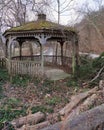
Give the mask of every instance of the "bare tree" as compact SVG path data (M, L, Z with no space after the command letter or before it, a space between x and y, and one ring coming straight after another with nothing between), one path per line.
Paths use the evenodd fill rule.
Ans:
M88 45L90 46L90 51L97 50L95 51L100 50L98 51L102 50L102 45L100 48L100 43L103 43L104 41L104 27L103 29L104 21L104 9L103 0L93 0L93 4L91 4L87 1L84 6L79 8L81 9L78 9L79 14L83 16L83 19L79 25L76 26L79 28L79 31L81 35L82 42L85 43L85 46ZM96 45L97 42L98 44L98 39L99 41L99 46ZM84 35L85 32L85 37ZM95 45L94 43L95 41ZM95 40L96 38L96 41ZM95 49L96 48L98 49Z
M16 0L1 0L0 3L0 16L1 14L0 21L0 45L3 49L5 52L5 43L4 45L5 41L3 37L2 34L7 28L13 27L15 26L24 24L26 20L26 7L27 5L20 0L14 1Z

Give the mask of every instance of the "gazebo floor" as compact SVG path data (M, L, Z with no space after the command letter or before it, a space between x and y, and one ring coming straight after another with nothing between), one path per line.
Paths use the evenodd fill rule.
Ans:
M45 67L44 70L45 68L45 73L47 77L51 80L55 80L53 81L64 79L70 77L70 74L69 74L65 72L61 69L49 67Z

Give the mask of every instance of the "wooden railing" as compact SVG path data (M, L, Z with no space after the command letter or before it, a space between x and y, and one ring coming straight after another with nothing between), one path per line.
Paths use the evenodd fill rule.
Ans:
M62 65L63 62L63 65L71 66L72 58L64 56L63 57L62 59L61 56L49 55L44 55L44 64L46 65L52 63L50 64L57 65ZM41 56L40 55L37 55L33 56L21 56L23 57L17 56L11 58L14 60L26 60L29 61L27 60L32 61L30 60L35 61L40 61L41 60Z
M28 61L13 60L10 60L6 59L6 64L8 71L10 75L17 75L15 74L25 75L26 74L31 76L38 75L41 71L41 63L40 62Z
M5 68L6 67L6 63L5 58L0 58L0 68Z
M24 61L22 60L31 61L40 61L41 57L40 55L36 55L34 56L20 56L22 57L18 56L12 57L12 60L21 60Z
M27 74L32 76L37 75L41 73L42 75L42 70L43 72L41 65L41 56L39 55L35 56L24 56L20 57L18 56L14 57L13 56L11 60L7 59L6 60L6 67L8 70L9 74L14 75L18 74L22 75ZM58 64L58 67L63 66L64 66L65 69L67 69L67 66L71 66L71 58L67 57L63 57L63 58L62 60L61 56L53 56L45 55L44 58L44 65L50 65L57 66ZM62 65L62 61L63 59L63 63ZM69 70L69 67L68 68Z

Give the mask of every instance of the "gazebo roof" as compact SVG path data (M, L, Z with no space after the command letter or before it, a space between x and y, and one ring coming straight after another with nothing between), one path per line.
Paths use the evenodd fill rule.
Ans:
M59 25L56 23L55 23L48 21L38 20L36 21L30 22L23 25L22 26L14 27L8 30L9 31L30 31L40 29L55 29L64 28L62 27L66 28L64 26L60 25Z
M14 32L17 33L15 32L33 31L46 29L47 30L58 30L69 31L76 32L76 30L74 28L58 24L59 23L56 23L49 21L46 20L46 15L44 14L38 14L38 19L35 21L30 22L26 23L25 24L20 26L14 27L5 31L4 35L6 35L7 32L11 34L13 32Z
M29 38L31 38L35 36L44 34L46 36L51 36L50 40L57 40L55 39L59 40L60 39L64 41L67 39L70 39L74 36L72 35L76 35L77 33L77 32L74 28L58 24L59 23L56 23L49 21L46 20L46 15L44 14L38 14L38 19L35 21L30 22L26 23L25 24L20 26L14 27L5 31L4 36L6 37L10 36L14 36L18 38L23 38L21 39L26 38L24 39Z

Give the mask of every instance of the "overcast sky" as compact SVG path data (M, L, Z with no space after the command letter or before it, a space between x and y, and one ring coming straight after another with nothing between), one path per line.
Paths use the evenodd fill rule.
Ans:
M60 0L61 7L61 11L63 11L63 13L61 13L60 22L60 24L68 25L67 24L73 25L75 23L80 21L82 17L81 16L83 15L79 15L78 11L81 7L82 8L86 7L86 4L92 9L96 10L97 9L96 4L98 1L102 4L103 3L104 5L104 0L71 0L72 1L74 1L70 3L72 4L69 4L66 11L65 8L69 2L71 1L69 0ZM43 10L46 10L48 18L47 16L47 19L50 20L57 22L58 18L58 13L56 12L57 8L57 1L56 3L54 2L51 4L53 5L46 9L45 7ZM29 18L31 20L33 20L32 13L30 13ZM41 0L36 0L36 2L39 2L43 0ZM54 1L56 0L52 0ZM64 12L63 10L64 8Z
M99 6L102 5L104 5L104 0L72 0L74 1L70 4L69 9L70 7L69 11L65 11L63 14L62 12L60 22L62 24L69 24L73 25L74 23L79 22L82 17L80 16L82 15L79 16L78 10L85 7L87 6L85 5L90 6L88 7L92 10L97 10L98 8L97 7L99 2ZM54 12L54 16L57 21L57 13ZM66 1L65 0L60 0L61 2L62 3L64 2L62 1ZM66 0L68 3L70 0ZM63 4L62 7L64 7Z

